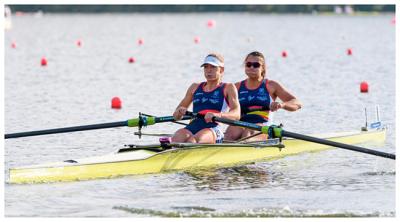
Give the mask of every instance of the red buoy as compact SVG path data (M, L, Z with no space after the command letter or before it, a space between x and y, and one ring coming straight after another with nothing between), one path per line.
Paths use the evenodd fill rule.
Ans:
M111 107L114 109L121 109L122 103L119 97L113 97L111 103Z
M352 55L352 50L353 49L349 48L347 50L347 55Z
M15 42L12 42L11 46L12 48L16 48L16 46L17 46Z
M41 60L41 66L47 66L47 59L44 57L42 57Z
M364 81L360 83L360 92L363 93L368 93L368 89L369 87L367 82L365 81Z
M130 57L128 60L129 63L134 63L136 61L134 57Z
M286 50L282 51L282 55L281 53L282 57L286 58L288 55L286 51L284 51Z
M208 28L212 28L215 27L216 23L215 20L209 19L211 20L208 20L207 24Z
M194 38L194 42L197 44L200 42L200 38L197 36Z
M141 38L139 38L137 42L139 44L137 45L141 45L144 44L144 40Z
M82 41L81 40L77 40L76 43L77 46L80 47L82 46Z

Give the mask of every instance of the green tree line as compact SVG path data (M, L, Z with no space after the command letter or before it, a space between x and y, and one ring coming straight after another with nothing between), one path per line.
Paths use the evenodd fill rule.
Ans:
M181 12L185 13L190 12L245 12L268 13L301 13L324 12L333 12L336 5L223 5L225 4L217 5L179 5L168 4L164 5L8 5L12 11L33 12L39 11L53 13L127 13L132 12L155 13L159 13L168 12L177 13ZM351 5L355 12L395 12L395 5Z

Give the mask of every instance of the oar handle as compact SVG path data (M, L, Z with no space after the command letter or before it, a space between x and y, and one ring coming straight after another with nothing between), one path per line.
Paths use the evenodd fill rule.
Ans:
M261 131L263 127L258 125L246 122L234 120L224 118L220 118L215 116L211 119L215 122L218 122L230 125L236 126L240 126L254 130ZM205 115L204 114L189 112L191 111L186 111L186 114L184 115L189 115L193 117L202 118L204 118ZM266 133L268 133L267 131Z

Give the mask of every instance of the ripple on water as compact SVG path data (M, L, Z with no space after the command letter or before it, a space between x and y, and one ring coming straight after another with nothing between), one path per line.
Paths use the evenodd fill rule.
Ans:
M222 217L247 217L245 218L252 217L257 218L264 217L262 218L275 217L285 217L289 218L294 217L326 217L330 218L339 217L394 217L396 212L384 212L386 213L378 212L369 213L355 212L324 212L320 210L293 210L288 206L281 208L264 208L250 209L233 212L218 212L214 209L203 207L194 206L176 207L172 207L172 210L158 210L137 208L133 208L125 206L114 206L113 209L115 210L119 210L130 213L134 215L140 216L161 217L182 217L205 218L213 217L217 218Z

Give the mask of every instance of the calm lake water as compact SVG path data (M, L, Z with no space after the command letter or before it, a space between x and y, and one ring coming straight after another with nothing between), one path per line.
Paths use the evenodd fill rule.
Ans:
M233 82L245 79L243 60L247 53L257 49L264 53L269 67L267 77L279 81L303 102L303 109L294 113L279 111L275 114L275 122L284 124L286 130L302 133L319 133L357 130L364 125L364 107L368 107L369 121L375 118L375 106L379 105L381 112L380 116L389 129L386 144L372 148L395 153L395 27L390 21L394 15L352 16L234 14L206 14L133 14L71 15L63 14L13 17L13 28L5 33L5 50L4 105L6 133L119 121L135 117L141 112L161 116L171 115L191 83L203 80L201 63L205 55L212 51L221 52L225 57L226 67L224 81ZM395 161L339 149L333 149L328 151L294 156L268 162L204 171L121 177L114 179L77 182L28 185L13 185L5 182L5 216L10 217L159 217L223 217L332 216L395 217ZM120 148L123 144L155 142L157 138L138 138L133 135L134 129L117 128L109 129L8 140L4 142L5 177L6 182L9 168L26 165L105 154ZM180 127L172 124L159 124L145 129L149 133L171 133ZM123 108L117 111L109 107L113 96L119 96L123 102ZM371 90L368 94L359 94L360 81L368 81ZM48 60L47 67L40 67L40 60L44 55ZM216 20L216 27L207 28L208 19ZM288 58L280 57L283 50L287 50ZM128 57L135 57L136 63L128 63ZM347 48L352 48L353 55L347 56ZM144 39L144 44L137 45L138 38ZM82 40L82 47L77 47L76 40ZM195 37L201 38L197 45L194 41ZM17 48L9 47L16 42Z

